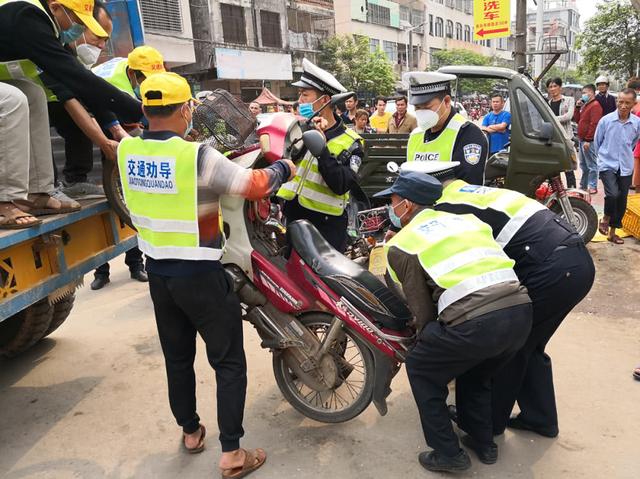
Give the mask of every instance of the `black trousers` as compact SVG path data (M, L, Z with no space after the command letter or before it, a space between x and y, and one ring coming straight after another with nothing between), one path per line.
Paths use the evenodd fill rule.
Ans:
M435 450L450 457L459 453L460 447L447 412L446 399L448 395L448 383L456 377L456 402L458 409L460 427L481 443L492 443L491 398L491 377L523 346L531 327L531 305L527 303L488 313L453 327L448 327L436 321L427 324L420 333L417 344L407 357L406 368L413 394L418 407L423 431L427 444Z
M619 171L617 172L608 170L600 172L599 176L603 184L605 195L604 214L610 218L610 227L622 228L622 220L626 210L628 193L632 182L632 175L626 176L621 176Z
M579 243L554 252L531 273L523 277L527 278L525 285L528 289L533 307L533 323L530 335L524 345L494 380L492 401L494 433L499 434L504 431L512 410L517 399L521 412L519 417L527 423L542 428L556 428L558 424L551 359L545 352L546 345L567 315L586 295L590 290L594 281L595 269L590 255L583 243Z
M223 453L239 449L239 440L245 434L242 426L247 382L240 304L223 269L219 269L191 276L169 277L149 273L149 285L154 308L158 332L164 356L168 381L169 401L173 415L186 434L198 430L200 419L196 410L196 379L193 365L196 352L196 332L204 339L208 359L216 374L217 414L220 440Z
M63 170L63 175L64 179L67 183L86 182L89 173L93 167L93 144L90 140L75 123L64 108L63 104L59 102L49 102L48 106L50 123L64 140L66 161ZM55 181L58 181L57 169L54 162Z
M138 247L136 245L125 253L125 263L129 268L130 271L136 271L144 269L142 253ZM101 275L110 276L110 267L109 263L105 263L97 268L94 272L95 276Z

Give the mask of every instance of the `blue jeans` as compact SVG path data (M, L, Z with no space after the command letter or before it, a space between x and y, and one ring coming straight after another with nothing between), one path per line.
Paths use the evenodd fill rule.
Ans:
M580 139L579 144L580 167L582 172L580 184L580 188L584 190L588 188L597 189L598 172L597 161L597 157L594 151L592 143L590 141L590 148L586 151L583 146L585 142Z

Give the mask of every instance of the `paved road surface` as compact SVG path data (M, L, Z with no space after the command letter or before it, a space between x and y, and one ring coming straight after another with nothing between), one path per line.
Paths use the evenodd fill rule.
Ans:
M130 281L122 259L113 262L112 283L99 293L85 287L78 292L77 305L67 323L36 348L18 359L0 362L0 478L164 479L218 477L216 462L220 452L216 439L213 372L208 367L201 343L197 361L200 413L210 432L207 451L196 457L180 452L179 431L174 424L167 404L164 368L146 285ZM597 283L591 294L568 319L550 345L555 371L562 432L557 439L546 439L527 433L508 433L498 440L501 455L498 465L484 466L472 457L474 468L462 477L487 478L637 478L640 470L640 382L632 380L631 368L640 361L640 243L629 239L622 249L606 242L591 246L598 269ZM249 373L244 446L264 446L270 455L266 466L252 478L408 478L431 477L416 461L418 453L425 449L416 410L403 370L394 382L388 416L380 417L371 405L360 417L346 424L325 425L303 418L284 401L274 382L268 353L259 348L257 335L248 324L245 328Z

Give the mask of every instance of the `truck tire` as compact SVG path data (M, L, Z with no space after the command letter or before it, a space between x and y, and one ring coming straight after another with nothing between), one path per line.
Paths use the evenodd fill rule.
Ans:
M50 326L52 320L54 308L48 303L48 298L44 298L0 323L0 357L13 357L27 350L41 339Z
M53 309L52 318L49 326L42 338L46 337L59 328L69 315L73 307L75 299L75 292L72 292L54 304Z

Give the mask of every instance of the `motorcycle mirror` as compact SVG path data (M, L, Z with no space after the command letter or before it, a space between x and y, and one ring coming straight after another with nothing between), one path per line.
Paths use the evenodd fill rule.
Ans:
M343 93L340 93L332 96L330 102L333 107L337 104L342 103L353 96L355 96L355 93L351 91Z
M387 171L389 171L391 173L398 173L400 168L399 169L399 165L396 162L392 161L391 161L387 163Z
M322 152L326 146L326 141L324 136L319 131L315 130L310 130L303 133L302 137L304 145L313 156L318 157Z

